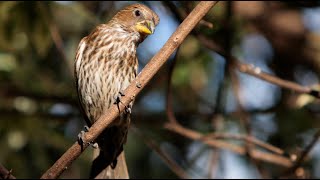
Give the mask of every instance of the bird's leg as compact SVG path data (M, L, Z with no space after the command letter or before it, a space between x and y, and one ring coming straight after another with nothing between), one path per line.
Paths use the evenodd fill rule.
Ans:
M141 88L142 86L140 82L136 81L136 86L137 88Z
M78 142L81 146L81 149L83 149L83 144L86 143L90 145L94 148L97 148L98 147L97 143L92 142L94 141L90 142L86 142L82 139L84 139L84 134L89 131L89 128L86 124L84 127L84 130L80 130L82 131L78 134Z
M125 96L124 92L121 90L119 91L120 97L119 95L117 96L116 97L115 103L113 104L117 104L117 106L120 113L119 103L123 104L125 107L125 112L131 114L131 107L124 105L121 101L121 96Z

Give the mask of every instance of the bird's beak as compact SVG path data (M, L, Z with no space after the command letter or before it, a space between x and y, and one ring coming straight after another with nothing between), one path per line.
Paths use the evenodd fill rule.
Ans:
M138 31L139 33L149 35L154 33L155 26L153 22L148 20L144 20L146 21L137 22L135 26L135 27Z

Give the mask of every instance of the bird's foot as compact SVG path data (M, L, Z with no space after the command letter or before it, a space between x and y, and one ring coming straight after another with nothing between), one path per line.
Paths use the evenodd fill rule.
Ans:
M136 81L136 86L137 88L141 88L142 86L140 82Z
M84 128L84 130L80 130L82 131L78 134L78 142L80 146L81 144L81 149L83 149L83 145L86 144L90 145L94 148L97 148L97 144L93 142L85 142L84 139L84 134L89 131L89 127L85 125Z
M121 97L126 95L124 93L121 89L121 91L119 91L119 95L116 96L114 104L116 104L118 108L118 109L120 113L120 109L119 105L120 103L125 106L125 112L131 114L131 107L124 105L124 103L122 103L121 98Z

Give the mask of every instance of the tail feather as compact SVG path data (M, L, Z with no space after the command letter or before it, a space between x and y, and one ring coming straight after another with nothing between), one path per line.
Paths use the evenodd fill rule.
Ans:
M90 175L90 180L91 178L102 179L108 179L112 178L113 179L118 178L125 179L129 178L123 150L123 144L125 143L127 134L127 128L115 126L108 128L97 138L98 148L94 150L94 159L92 163Z
M109 166L103 169L96 174L98 175L93 175L92 173L93 176L90 175L90 180L91 178L98 179L129 179L129 175L128 172L125 158L124 151L122 151L122 152L118 157L118 162L115 168L113 170L111 166Z

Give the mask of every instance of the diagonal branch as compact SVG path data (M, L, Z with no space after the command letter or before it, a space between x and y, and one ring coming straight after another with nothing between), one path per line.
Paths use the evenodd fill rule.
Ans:
M131 84L128 86L124 92L125 96L121 99L123 106L119 106L119 110L116 105L112 106L99 118L97 122L93 124L87 133L85 133L83 140L86 142L90 142L95 140L102 131L125 109L124 105L128 105L133 99L146 85L157 72L170 56L177 48L191 31L205 15L217 2L213 1L203 1L199 3L180 25L165 44L160 50L150 61ZM84 143L82 147L76 141L55 163L52 167L47 170L41 177L42 179L55 178L59 177L63 171L67 169L75 159L79 157L83 150L88 147L88 143Z

